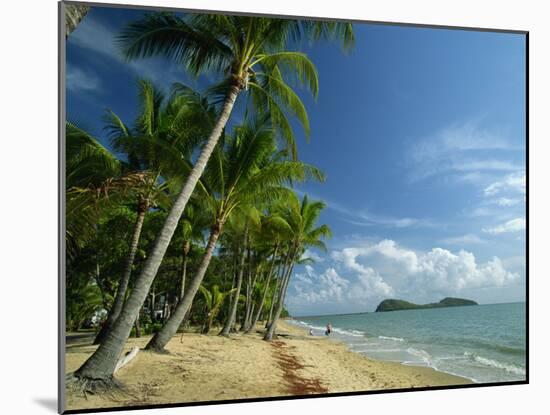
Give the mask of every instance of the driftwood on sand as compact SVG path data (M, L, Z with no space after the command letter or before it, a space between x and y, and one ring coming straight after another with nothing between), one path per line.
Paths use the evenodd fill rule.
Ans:
M135 345L132 349L119 359L116 365L114 372L115 373L124 366L128 363L136 356L140 349L136 346Z

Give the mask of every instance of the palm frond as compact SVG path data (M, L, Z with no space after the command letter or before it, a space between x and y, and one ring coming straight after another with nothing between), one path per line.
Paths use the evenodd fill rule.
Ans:
M123 54L128 60L161 55L185 65L195 76L206 70L224 71L233 57L232 49L219 40L204 26L197 30L188 22L172 13L160 12L162 13L149 14L139 21L129 24L120 34L117 39Z

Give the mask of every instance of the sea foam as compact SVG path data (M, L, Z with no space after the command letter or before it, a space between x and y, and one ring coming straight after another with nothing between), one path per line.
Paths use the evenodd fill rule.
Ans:
M518 375L524 376L526 373L525 369L511 364L500 362L496 360L491 359L475 354L476 353L465 352L464 355L472 359L478 363L484 366L500 369Z
M404 342L404 339L399 337L383 336L382 335L377 337L380 339L385 340L390 340L400 342Z

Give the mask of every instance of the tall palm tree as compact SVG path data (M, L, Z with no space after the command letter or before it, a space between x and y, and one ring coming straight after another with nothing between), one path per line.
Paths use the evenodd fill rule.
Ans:
M184 297L178 304L173 313L163 327L150 341L146 346L147 350L162 351L179 327L197 292L209 265L216 244L226 222L233 215L251 216L251 205L279 198L289 192L283 184L303 180L310 176L319 180L323 178L322 173L315 168L300 162L277 159L275 138L273 129L269 127L266 117L261 117L248 124L238 127L234 139L228 138L220 143L208 165L203 179L197 187L198 197L202 197L211 204L211 210L214 214L207 246L198 270L185 292ZM238 298L239 290L235 294Z
M270 214L262 218L262 235L270 249L268 251L271 255L269 270L266 275L261 299L258 305L256 312L248 325L245 329L245 333L250 333L254 330L255 326L258 321L263 310L264 306L273 276L278 274L281 262L278 257L284 236L291 233L290 225L281 217L276 214Z
M194 165L170 211L127 301L116 324L96 351L75 373L75 377L92 386L109 386L119 356L158 270L183 212L201 176L230 116L237 98L242 91L251 92L256 106L269 111L273 116L273 122L286 140L293 142L289 122L284 111L290 111L307 129L308 123L305 108L296 94L284 80L284 76L294 77L316 95L318 87L317 73L313 64L304 54L287 50L290 41L298 42L302 39L338 38L343 40L345 46L352 46L354 39L351 25L331 22L316 22L304 20L259 18L255 17L212 15L186 15L183 19L167 12L147 16L142 20L131 24L121 34L119 39L126 57L132 59L158 55L164 55L176 61L195 74L213 70L224 80L213 90L219 93L221 106L217 117Z
M182 245L182 259L180 275L180 285L179 300L183 299L186 284L187 272L187 266L190 252L193 244L197 242L204 242L204 237L203 232L210 225L211 215L208 211L208 207L201 198L195 198L195 200L191 200L186 209L180 221L179 226L183 242Z
M243 279L245 271L245 263L248 262L249 276L251 271L250 228L260 225L259 214L256 208L252 206L247 206L239 212L238 218L233 217L234 221L234 232L236 237L242 239L238 252L239 260L237 267L237 274L235 283L236 292L231 299L228 315L220 334L224 336L228 336L236 320L237 308L240 298Z
M307 247L314 247L325 250L327 249L322 239L331 236L330 228L326 225L315 226L321 212L326 206L322 201L310 201L306 194L301 202L295 194L286 201L286 205L280 213L291 229L291 236L288 242L288 248L287 257L288 265L281 284L280 292L274 316L272 321L269 325L263 340L272 340L275 333L277 321L282 311L289 282L292 274L294 263L299 261Z

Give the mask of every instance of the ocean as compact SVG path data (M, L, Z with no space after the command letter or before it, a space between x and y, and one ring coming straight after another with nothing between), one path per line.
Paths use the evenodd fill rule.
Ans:
M334 328L331 336L345 342L352 351L363 354L373 359L400 362L406 365L428 366L436 370L468 378L477 383L499 382L525 380L526 372L526 350L525 303L509 303L471 306L356 314L307 317L297 317L289 322L312 330L314 335L324 336L326 324L330 322Z

